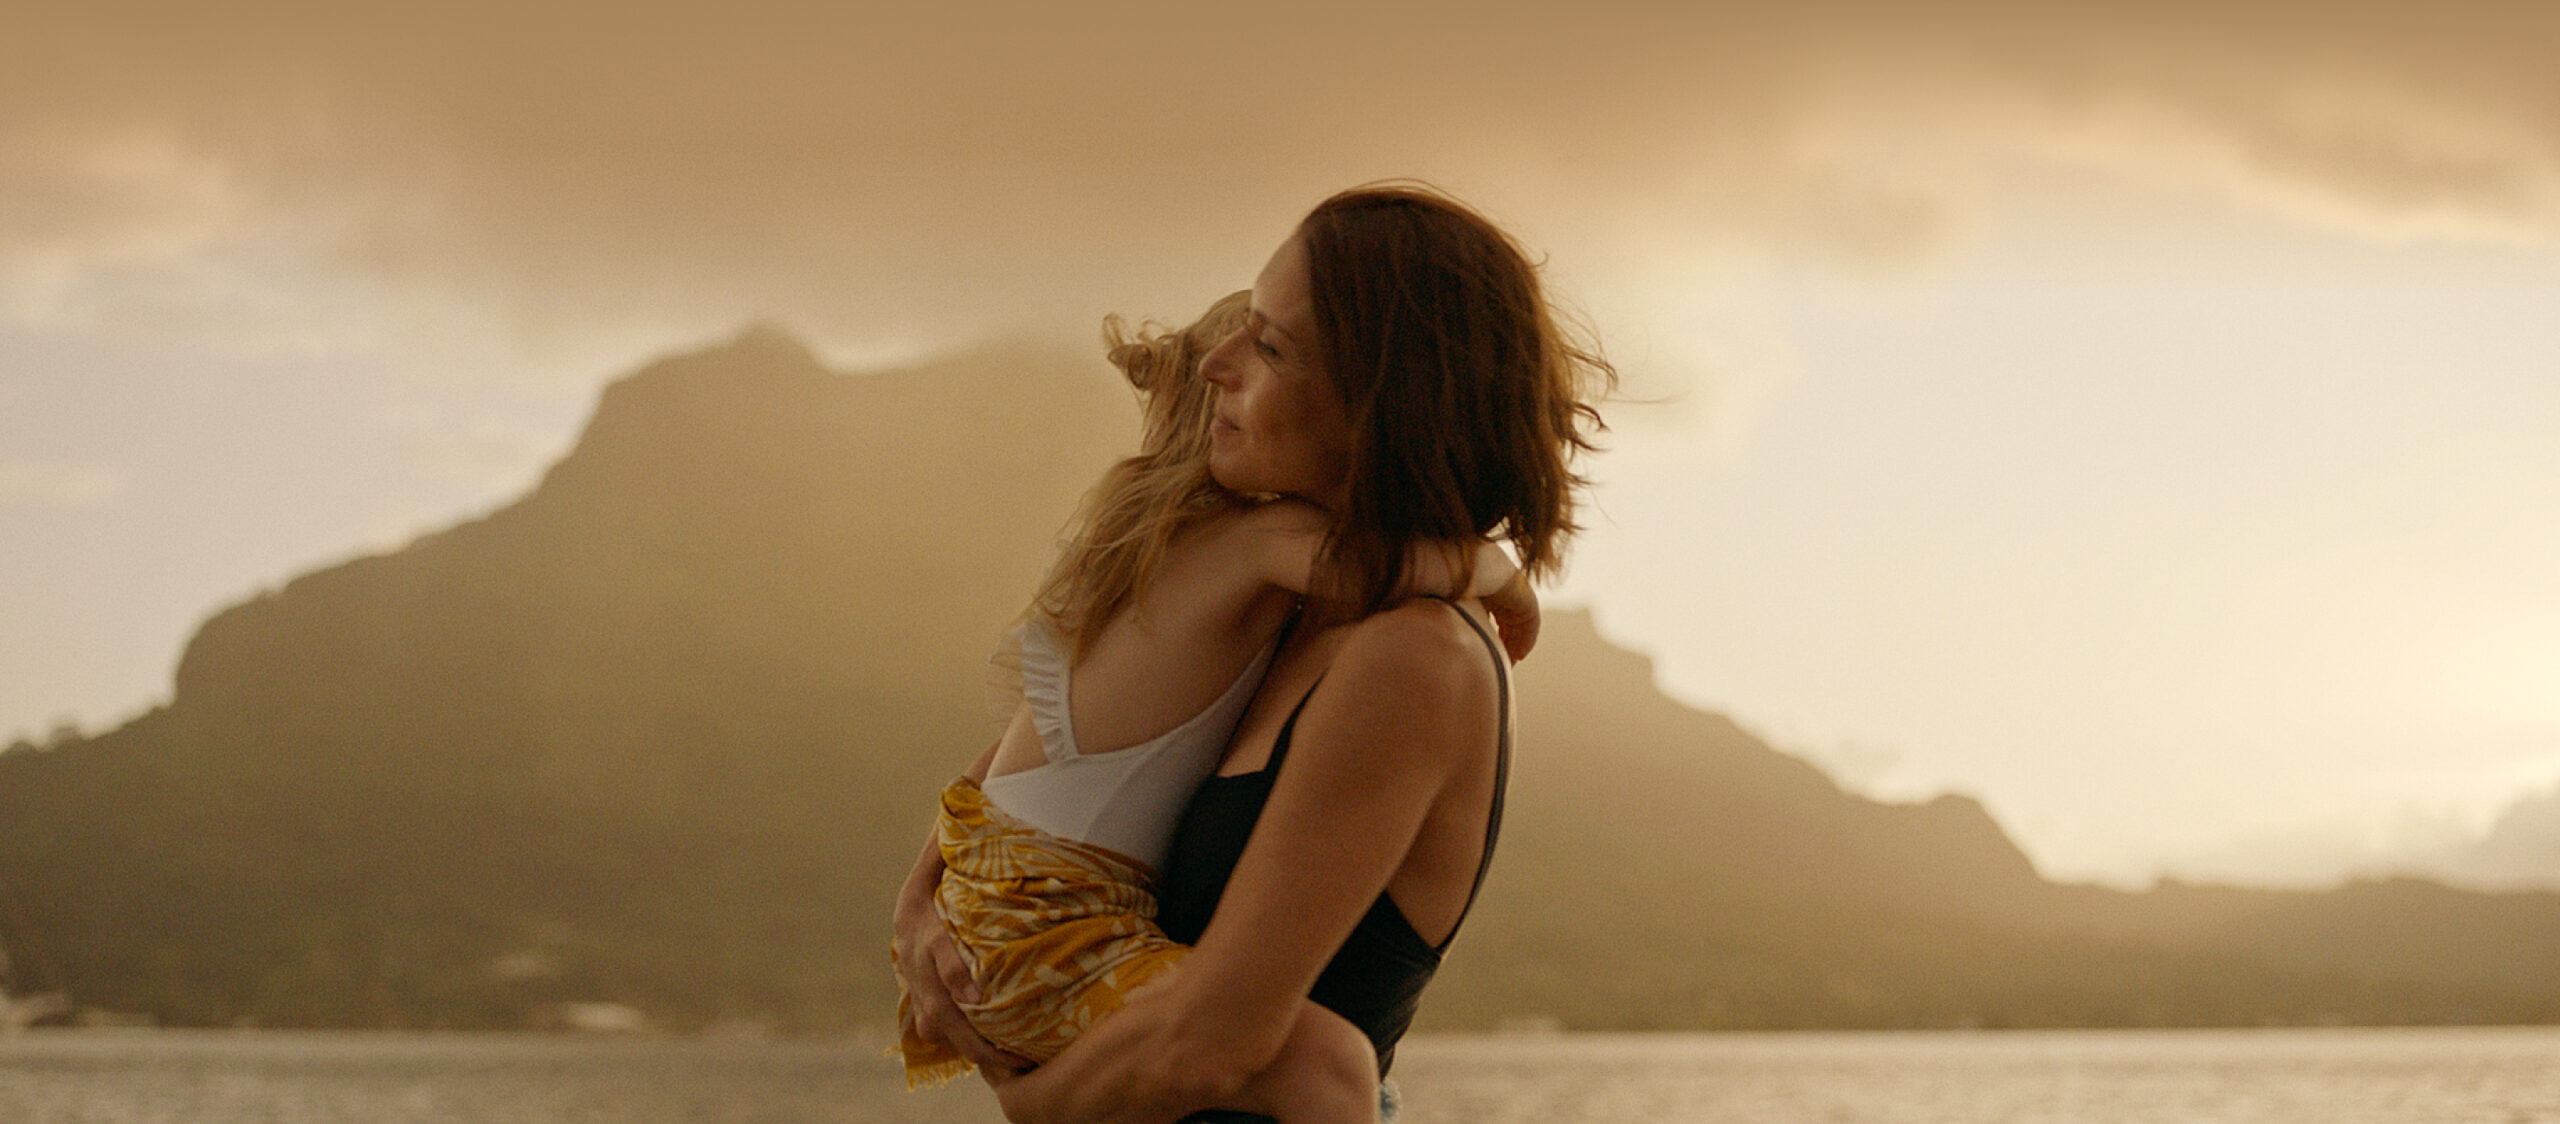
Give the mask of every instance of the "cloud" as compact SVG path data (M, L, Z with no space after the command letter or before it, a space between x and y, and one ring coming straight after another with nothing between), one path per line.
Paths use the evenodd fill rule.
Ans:
M21 461L0 463L0 508L37 508L70 509L102 507L121 499L129 490L129 475L115 466L84 463Z
M1087 330L1105 309L1179 316L1246 277L1298 212L1330 189L1383 175L1425 174L1485 205L1595 290L1635 290L1705 259L1802 252L1857 265L1924 259L1958 234L1981 159L2020 152L2225 190L2302 217L2368 233L2553 238L2560 228L2560 88L2532 45L2560 41L2560 14L2526 5L2023 5L1984 2L1905 5L1416 4L1233 14L1153 3L880 11L878 6L452 5L396 12L253 3L220 10L57 5L29 17L16 65L1 67L0 293L16 317L69 316L148 292L170 322L219 321L246 272L293 273L288 292L379 288L384 308L472 306L536 350L557 335L720 330L760 315L807 328L835 349L1035 327Z
M5 172L7 206L0 208L0 316L44 329L100 319L93 294L108 279L132 272L175 274L242 221L247 199L217 156L195 151L166 131L125 130L83 135L20 117L0 123L0 172Z

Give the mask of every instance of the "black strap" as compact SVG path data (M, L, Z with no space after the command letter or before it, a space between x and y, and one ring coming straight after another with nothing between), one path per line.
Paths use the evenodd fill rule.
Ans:
M1435 951L1444 950L1456 934L1472 907L1488 874L1504 812L1511 741L1509 661L1495 637L1475 617L1447 598L1432 598L1449 606L1485 643L1496 670L1498 690L1498 748L1497 765L1484 845L1468 898L1447 937L1433 946ZM1321 672L1287 717L1262 772L1276 774L1293 740L1294 726L1326 674Z
M1288 749L1296 722L1329 670L1329 665L1326 671L1321 671L1291 711L1275 739L1274 747L1267 761L1258 773L1275 774ZM1302 597L1292 608L1275 641L1274 662L1278 661L1280 650L1285 649L1305 614L1305 601Z
M1486 645L1496 670L1498 690L1498 756L1485 838L1476 874L1467 899L1447 936L1434 949L1443 951L1455 937L1476 900L1488 874L1503 817L1511 743L1509 661L1496 639L1481 622L1451 601L1444 600L1479 636Z
M1296 722L1329 671L1329 667L1321 672L1293 708L1276 738L1273 750L1260 772L1275 774L1285 757L1292 741Z

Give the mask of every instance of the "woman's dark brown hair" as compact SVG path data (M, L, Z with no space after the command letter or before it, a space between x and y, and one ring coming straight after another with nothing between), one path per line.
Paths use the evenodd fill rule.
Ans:
M1464 205L1425 185L1388 184L1357 187L1324 200L1301 223L1322 359L1344 402L1354 431L1349 496L1327 546L1340 596L1367 613L1394 601L1414 543L1507 538L1532 577L1552 576L1575 523L1575 490L1587 482L1572 467L1603 427L1593 401L1615 382L1614 370L1593 350L1569 338L1544 296L1535 266L1509 236Z

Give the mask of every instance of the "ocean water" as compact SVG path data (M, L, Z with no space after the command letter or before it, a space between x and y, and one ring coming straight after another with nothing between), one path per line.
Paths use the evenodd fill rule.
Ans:
M1747 1121L1763 1124L2431 1124L2560 1124L2560 1028L2489 1029L1617 1035L1415 1038L1399 1054L1402 1124ZM34 1032L0 1039L0 1122L7 1124L501 1124L992 1123L1000 1119L986 1090L972 1082L908 1094L877 1042L122 1030Z

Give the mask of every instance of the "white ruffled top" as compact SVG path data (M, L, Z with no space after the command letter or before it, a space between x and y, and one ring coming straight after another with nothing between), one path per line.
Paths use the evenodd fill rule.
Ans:
M1059 639L1047 625L1035 618L1020 626L1022 692L1043 745L1046 762L1027 770L987 778L981 787L986 796L1010 814L1050 834L1106 847L1161 871L1173 831L1193 790L1213 771L1272 658L1278 639L1265 647L1215 702L1174 728L1137 746L1090 755L1078 752L1069 715L1070 666Z

